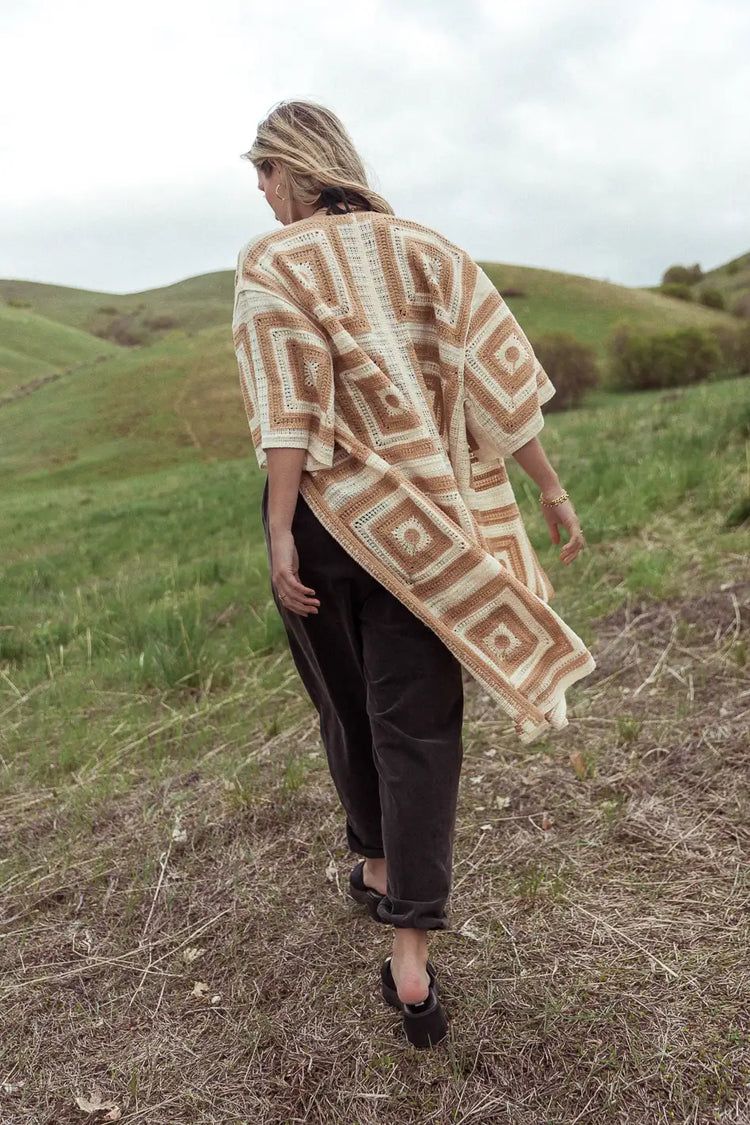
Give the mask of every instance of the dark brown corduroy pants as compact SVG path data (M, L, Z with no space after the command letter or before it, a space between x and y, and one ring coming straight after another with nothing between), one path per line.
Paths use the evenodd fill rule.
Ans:
M388 891L378 908L380 921L400 928L449 929L446 907L451 885L453 841L459 779L462 760L463 683L461 665L436 634L370 575L342 547L322 525L300 494L291 526L299 558L299 580L314 589L320 601L319 613L304 617L285 610L272 586L273 598L285 626L293 659L306 689L319 714L321 735L333 781L346 814L346 837L350 850L365 857L387 857ZM262 517L270 561L268 518L268 484L262 498Z

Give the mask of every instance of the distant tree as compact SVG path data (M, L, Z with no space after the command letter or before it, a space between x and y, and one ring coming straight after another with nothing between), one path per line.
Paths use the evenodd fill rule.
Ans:
M717 309L725 309L725 300L721 291L715 288L705 288L700 291L699 296L700 303L707 307Z
M573 408L579 404L586 391L598 384L601 378L594 349L567 332L552 332L535 337L532 344L536 355L556 389L556 393L545 406L545 410L552 412Z
M662 285L673 283L687 285L692 285L702 280L704 275L699 264L688 267L677 265L672 266L667 269L662 278Z
M671 282L669 283L663 283L660 288L660 292L666 296L686 301L693 301L693 294L689 285L685 283Z

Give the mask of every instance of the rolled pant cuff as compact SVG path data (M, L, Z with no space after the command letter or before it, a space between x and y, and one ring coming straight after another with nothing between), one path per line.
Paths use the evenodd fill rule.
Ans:
M346 833L347 843L350 851L366 858L385 858L385 852L383 846L370 846L362 844L351 828L347 824Z
M445 899L434 900L426 902L394 899L386 895L377 906L378 921L400 928L422 929L427 930L438 929L443 930L452 928L445 912Z

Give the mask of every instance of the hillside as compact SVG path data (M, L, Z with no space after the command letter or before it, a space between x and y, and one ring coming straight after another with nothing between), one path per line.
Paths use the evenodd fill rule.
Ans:
M20 301L28 303L28 311L120 344L150 344L175 329L192 334L211 327L228 324L231 314L234 273L233 269L194 277L162 288L124 295L109 294L22 281L0 280L0 301ZM507 301L529 335L552 330L569 330L603 354L611 327L621 319L647 330L666 326L709 325L728 321L724 314L653 293L580 276L541 269L482 262L483 267L501 291L509 290Z
M697 290L708 287L716 288L724 295L727 309L732 309L738 300L744 297L747 301L745 315L750 314L750 251L704 274L703 280L693 288Z
M551 331L567 331L596 349L601 358L605 358L607 341L614 326L622 321L646 332L693 326L704 327L735 322L727 314L665 296L645 289L635 289L577 275L492 263L481 263L493 282L501 292L507 293L507 302L529 337Z
M101 336L126 345L152 343L174 328L191 333L226 322L231 315L234 271L228 270L197 276L162 288L122 295L15 280L0 280L0 302L23 302L29 311L95 336Z
M231 334L233 270L194 277L167 287L123 296L20 281L0 281L0 340L0 476L55 473L56 480L77 480L90 473L127 476L194 459L246 457L250 451L248 430L240 395ZM563 328L596 348L603 357L612 327L623 320L646 331L682 326L733 323L727 314L653 293L568 274L493 263L482 263L530 337ZM38 386L34 380L72 367L75 371Z
M76 327L55 320L25 308L16 308L0 303L0 396L22 382L76 365L93 362L99 357L116 353L118 348L108 341L99 339Z
M53 471L57 481L81 478L92 473L125 477L193 459L245 457L251 452L248 427L240 393L230 327L226 325L192 335L173 334L146 349L119 348L103 362L90 364L15 401L0 405L0 479L14 474L39 474L42 481Z

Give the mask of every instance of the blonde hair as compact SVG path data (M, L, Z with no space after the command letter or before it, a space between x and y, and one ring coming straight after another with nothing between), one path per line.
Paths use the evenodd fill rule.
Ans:
M266 174L271 173L271 160L279 163L284 193L304 205L328 205L329 213L345 213L352 205L373 211L394 214L392 207L385 199L370 188L363 164L349 135L339 118L327 108L313 102L297 100L285 100L278 103L258 125L256 137L250 149L241 155Z

